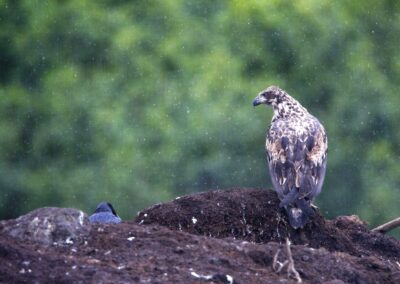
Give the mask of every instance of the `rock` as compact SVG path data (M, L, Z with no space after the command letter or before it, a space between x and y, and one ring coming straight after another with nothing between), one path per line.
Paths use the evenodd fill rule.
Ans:
M2 232L22 241L31 241L46 245L51 245L55 244L59 245L66 244L66 245L71 244L77 241L82 237L88 235L90 231L90 224L86 214L79 210L71 208L65 208L45 207L33 211L14 220L2 221Z

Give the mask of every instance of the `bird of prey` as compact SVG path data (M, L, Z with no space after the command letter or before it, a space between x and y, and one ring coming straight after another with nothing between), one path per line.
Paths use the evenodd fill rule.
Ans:
M328 142L325 130L321 123L304 108L298 101L293 98L283 90L275 86L271 86L260 92L253 102L253 107L262 104L271 106L274 112L271 124L267 132L266 147L269 170L273 186L281 201L280 207L284 207L288 215L290 225L295 229L302 228L310 219L314 214L311 203L317 195L321 192L326 170Z
M112 205L108 202L101 202L97 207L94 213L89 217L89 221L92 223L120 223L121 221L120 217L117 214Z

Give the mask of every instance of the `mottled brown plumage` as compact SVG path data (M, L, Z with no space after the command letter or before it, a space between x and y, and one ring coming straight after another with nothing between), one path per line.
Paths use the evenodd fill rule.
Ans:
M324 128L321 123L304 108L300 103L290 96L283 90L276 86L272 86L259 93L253 102L254 106L264 104L272 106L274 113L271 124L267 133L266 146L269 169L273 186L278 195L281 200L281 206L285 208L288 214L290 223L294 228L302 228L307 223L314 212L310 206L315 197L320 193L325 176L327 157L327 150L328 146L327 137Z

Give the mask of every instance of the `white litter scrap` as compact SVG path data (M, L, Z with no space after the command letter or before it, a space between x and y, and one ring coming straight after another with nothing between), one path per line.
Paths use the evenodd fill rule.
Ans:
M68 237L65 241L66 244L73 244L74 243L71 237Z
M211 280L213 276L211 275L202 275L195 273L197 272L192 271L191 274L193 277L206 280Z
M194 277L199 279L203 279L208 281L209 280L213 280L215 275L202 275L197 273L193 271L192 270L191 274ZM227 274L225 276L227 281L228 281L229 284L233 284L233 277ZM193 269L189 269L191 270Z
M192 221L194 225L195 224L197 223L197 219L194 217L192 217Z
M84 213L81 211L80 211L78 219L79 220L79 224L82 226L83 226L84 217Z

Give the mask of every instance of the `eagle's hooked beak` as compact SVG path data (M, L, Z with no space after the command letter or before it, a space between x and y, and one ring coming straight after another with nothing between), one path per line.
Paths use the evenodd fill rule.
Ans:
M265 103L266 101L265 97L260 94L253 100L253 105L254 107L259 105Z

